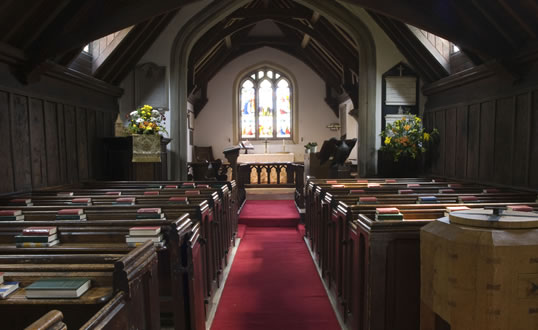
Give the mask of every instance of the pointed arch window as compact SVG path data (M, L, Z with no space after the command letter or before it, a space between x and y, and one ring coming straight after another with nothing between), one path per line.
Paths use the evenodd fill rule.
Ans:
M293 133L293 117L292 100L293 94L292 85L289 78L285 75L277 70L267 67L252 71L245 75L241 80L239 84L239 117L239 139L292 139Z

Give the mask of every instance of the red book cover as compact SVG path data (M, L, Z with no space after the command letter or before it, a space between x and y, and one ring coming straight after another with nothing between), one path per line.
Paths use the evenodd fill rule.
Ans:
M196 190L188 190L190 191L185 191L185 195L200 195L200 191Z
M179 187L176 185L166 185L165 184L164 189L176 189Z
M343 188L346 186L342 184L334 184L330 186L332 187L330 188Z
M55 234L57 231L57 227L51 227L46 226L44 227L28 227L23 229L22 234L25 235L39 236L50 235L48 236Z
M352 194L356 194L365 193L365 191L361 189L357 189L359 190L350 190L350 192L348 193Z
M175 197L171 197L170 196L169 201L186 201L187 199L187 197L173 196Z
M459 196L459 199L462 201L475 201L479 199L475 196Z
M398 214L400 213L399 209L393 207L390 207L386 208L376 208L376 213L381 214Z
M420 184L407 184L407 187L420 187Z
M211 187L207 184L200 184L196 187L201 188L209 188Z
M527 205L511 205L507 206L507 209L512 211L527 212L533 212L533 208Z
M145 190L144 195L159 195L159 191L146 191Z
M22 211L20 210L0 210L0 216L14 216L21 215L22 213Z
M193 187L195 186L195 182L185 182L181 185L184 186L193 186Z
M328 180L327 179L326 184L336 184L339 183L335 180Z
M377 198L375 197L360 197L359 200L359 202L376 202L377 200Z
M131 203L135 202L136 199L131 197L121 197L123 198L118 198L117 197L116 202L121 203Z
M57 212L58 215L80 215L84 213L84 210L82 209L78 209L78 208L76 209L62 209Z
M453 189L439 189L439 193L453 193L456 191Z
M22 198L18 198L16 199L12 199L8 202L13 203L31 203L31 199Z
M363 183L367 184L368 182L368 180L357 180L357 183Z
M153 213L160 214L161 212L161 208L141 208L137 210L137 213L144 213L142 214Z
M381 185L377 183L368 183L368 186L366 186L370 188L373 187L380 187Z
M71 203L89 203L91 202L91 198L75 198L77 199L72 199Z
M112 192L107 192L104 194L109 195L117 195L117 196L121 195L121 192L117 191L110 191Z
M398 190L398 193L401 194L413 194L414 192L413 190L409 189L401 189L403 190Z
M451 188L458 188L462 187L462 185L458 183L451 183L453 184L448 184L448 187Z
M395 183L398 182L394 179L387 179L386 178L385 183Z

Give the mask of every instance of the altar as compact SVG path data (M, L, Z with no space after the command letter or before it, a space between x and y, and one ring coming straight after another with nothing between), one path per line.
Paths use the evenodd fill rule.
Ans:
M294 153L280 152L282 153L275 153L253 154L240 154L237 160L238 163L279 163L294 162ZM257 171L253 168L251 172L251 182L257 182ZM275 169L271 169L271 182L276 182L277 175ZM261 171L261 183L267 183L267 175L265 171ZM280 174L281 182L286 182L286 173L283 169Z

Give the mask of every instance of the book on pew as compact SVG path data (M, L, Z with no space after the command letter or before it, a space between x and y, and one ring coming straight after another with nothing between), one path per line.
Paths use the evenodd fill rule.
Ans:
M135 248L144 244L145 242L145 241L143 242L128 242L127 245L129 247ZM161 241L159 242L154 242L154 247L158 248L162 248L165 247L165 241Z
M47 226L39 227L36 226L32 227L28 227L23 229L22 234L27 236L32 235L41 236L48 235L52 235L57 233L57 227L51 226Z
M9 201L9 205L12 206L31 206L35 205L33 204L31 199L21 198L15 198L17 199L12 199Z
M146 191L145 190L144 195L158 195L161 193L158 191Z
M446 211L444 213L445 216L449 216L449 213L457 211L463 211L472 209L466 206L455 206L453 207L446 207Z
M58 192L57 195L59 197L69 197L74 196L74 192Z
M137 213L136 218L139 219L164 219L164 213L162 213L161 208L142 208L137 210Z
M398 189L398 194L412 194L415 192L411 189L400 189L399 191Z
M200 195L200 191L198 190L187 190L186 192L185 190L185 195Z
M129 230L129 236L155 236L159 235L161 231L161 227L159 226L141 226L139 227L131 227Z
M411 184L407 184L408 189L409 188L416 187L420 187L420 184L410 183Z
M357 203L358 205L361 204L376 204L377 202L377 197L373 196L368 196L364 197L359 197L359 199Z
M122 198L117 198L114 203L116 205L135 205L136 203L136 198L132 197L120 197Z
M52 247L58 244L59 242L59 240L57 239L55 240L47 243L43 242L17 242L16 245L17 248L27 248L25 247L32 248L41 248Z
M163 189L178 189L178 186L176 185L165 185Z
M77 199L72 199L71 202L68 202L69 205L86 206L91 206L92 204L92 199L90 198L75 198Z
M350 189L349 194L360 194L365 193L365 190L361 189L353 189L355 190L351 190Z
M385 183L395 183L398 182L394 179L385 179Z
M20 221L24 220L24 215L23 215L21 210L0 210L0 221Z
M386 220L403 220L403 214L401 213L400 212L398 208L390 207L386 207L388 208L376 208L376 211L375 220L381 221Z
M62 209L58 211L56 216L56 220L86 220L86 214L84 214L84 209L80 209L76 208L78 209Z
M192 188L196 187L196 186L195 182L184 182L183 184L182 182L182 187L192 187Z
M447 187L452 188L461 188L462 186L462 184L456 183L451 183L453 184L448 184Z
M188 200L187 197L181 196L173 196L168 199L169 203L178 204L188 204Z
M439 202L436 196L419 196L417 200L417 203L422 204L430 204L439 203Z
M163 241L163 235L161 234L154 236L136 236L126 235L126 242L129 243L143 243L147 241L148 240L152 241L154 243L158 243Z
M199 184L198 183L197 188L206 188L206 189L210 188L209 184Z
M55 240L57 240L57 234L53 234L51 235L38 236L36 235L16 235L15 238L15 242L18 243L30 242L43 243L49 243Z
M331 188L343 188L346 186L343 184L333 184L332 183Z
M19 282L11 281L9 282L4 282L1 284L0 285L0 299L5 299L11 294L16 291L19 287Z
M91 280L86 278L52 278L50 279L41 279L33 283L26 287L26 298L78 298L88 290L91 286Z
M511 211L526 212L533 212L534 210L531 206L525 205L508 205L507 208L507 210Z
M470 195L466 195L464 196L458 196L458 202L461 203L478 203L479 201L477 197L475 196Z
M373 188L380 187L382 186L378 183L368 183L367 186L369 188Z

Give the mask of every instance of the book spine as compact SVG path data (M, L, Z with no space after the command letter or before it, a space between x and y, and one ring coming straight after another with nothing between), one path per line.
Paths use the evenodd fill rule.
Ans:
M24 220L24 216L20 215L21 216L0 216L0 221L17 221Z
M48 243L49 241L49 236L15 236L15 242L18 243L30 242L39 243Z
M52 242L45 243L41 242L16 242L16 247L38 247L36 248L45 247L50 247L57 244L54 241Z

